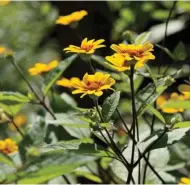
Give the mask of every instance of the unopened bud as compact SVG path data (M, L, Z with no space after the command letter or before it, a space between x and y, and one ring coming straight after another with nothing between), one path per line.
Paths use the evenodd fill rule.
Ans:
M164 80L166 86L170 86L175 82L174 78L173 78L169 76L167 76Z

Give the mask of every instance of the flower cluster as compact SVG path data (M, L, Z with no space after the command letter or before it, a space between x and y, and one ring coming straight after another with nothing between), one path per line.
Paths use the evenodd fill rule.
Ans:
M118 71L124 71L129 70L131 66L134 66L135 69L143 67L145 63L149 60L154 60L155 58L155 56L151 53L153 50L153 45L149 43L146 43L142 45L124 44L118 44L120 45L113 44L111 45L111 49L113 49L116 53L111 56L107 56L105 57L106 59L109 63L107 63L109 66Z
M85 16L88 14L87 11L83 10L79 11L77 11L65 16L59 16L57 20L56 19L56 24L67 25L71 24L72 23L80 21Z
M91 95L100 96L103 94L103 90L109 89L114 90L110 87L113 85L114 85L115 81L113 78L111 78L109 74L105 74L100 72L97 72L93 75L89 75L87 72L84 76L82 80L81 80L78 78L72 78L69 80L64 78L60 80L57 81L57 85L59 85L65 87L71 88L73 89L72 94L82 94L81 97L81 98L85 96L86 95Z
M17 151L18 149L18 147L16 143L14 142L16 141L14 141L9 138L8 138L4 140L0 140L0 151L4 153L5 154L9 154Z

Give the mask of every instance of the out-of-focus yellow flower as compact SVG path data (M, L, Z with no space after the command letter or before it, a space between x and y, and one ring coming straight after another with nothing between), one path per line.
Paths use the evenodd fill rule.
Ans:
M179 85L178 89L185 97L185 99L190 99L190 85L186 84L183 84Z
M88 14L87 11L83 10L79 11L77 11L65 16L59 16L57 20L56 19L56 24L67 25L71 24L72 23L80 21L85 16Z
M188 184L190 184L190 179L191 178L184 177L180 178L180 180L179 185Z
M68 45L70 46L66 48L63 50L67 52L65 53L73 52L71 53L86 54L92 54L94 53L96 49L101 48L106 46L104 45L99 45L105 41L104 39L100 39L96 41L94 40L96 39L89 40L89 42L87 38L86 38L84 39L83 40L80 47L72 45Z
M105 57L107 61L111 62L110 63L106 62L106 64L107 64L112 68L116 70L121 72L122 71L130 70L130 66L132 65L136 65L134 67L135 69L140 68L144 66L144 62L140 61L136 61L132 60L132 58L128 55L123 55L116 53L111 56L107 56Z
M42 73L47 72L58 66L58 61L56 60L54 60L48 63L49 64L40 63L36 63L34 67L30 68L29 68L28 72L32 75L37 75Z
M25 115L21 114L18 114L13 120L16 125L18 126L16 127L21 127L26 123L26 119ZM15 131L16 130L15 126L11 123L9 123L9 125L8 125L10 130Z
M8 5L11 1L12 0L1 0L0 2L0 6L4 6Z
M146 43L142 45L123 44L118 44L120 45L113 44L111 45L111 49L112 49L119 54L120 54L124 56L126 61L127 61L128 66L131 65L136 65L137 68L142 67L143 67L145 63L149 60L154 60L155 58L155 56L151 53L153 50L153 45L149 43ZM116 56L111 56L111 58L109 58L109 62L111 62L111 59L116 58ZM113 62L113 65L116 65L116 62Z
M14 141L9 138L8 138L4 140L0 140L0 151L4 153L5 154L9 154L17 151L18 149L18 147L15 141Z
M13 54L13 51L9 49L5 48L7 47L0 46L0 56L6 54L4 55Z
M170 97L167 95L163 95L159 96L156 102L158 107L164 112L167 113L173 113L182 112L185 110L182 108L163 108L163 107L167 102L173 100L171 101L185 100L185 97L183 95L179 95L179 94L175 92L171 94Z
M86 95L94 95L99 97L100 96L103 94L103 90L109 89L114 90L110 87L115 83L115 79L111 78L109 74L105 74L100 72L97 72L93 75L89 75L87 72L84 76L82 80L79 80L81 79L75 77L70 80L63 79L58 81L57 80L57 85L62 85L60 86L68 87L73 89L72 94L82 94L81 98L85 96ZM70 83L72 84L68 85L70 81Z

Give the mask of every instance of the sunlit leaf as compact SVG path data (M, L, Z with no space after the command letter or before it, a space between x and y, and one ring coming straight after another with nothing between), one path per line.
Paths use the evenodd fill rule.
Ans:
M115 92L110 96L106 98L102 106L102 114L104 121L108 122L115 111L118 105L120 97L120 92L118 91L119 92Z

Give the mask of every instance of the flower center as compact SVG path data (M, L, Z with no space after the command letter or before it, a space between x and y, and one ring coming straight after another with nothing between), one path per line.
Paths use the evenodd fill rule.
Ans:
M145 51L139 50L141 49L137 50L136 49L132 50L124 50L123 53L128 53L130 57L135 57L133 56L140 57L141 57L144 52Z
M93 47L93 43L92 45L86 45L81 47L81 49L86 51L86 52L90 51Z
M92 90L96 90L100 87L101 83L99 82L89 82L85 85L87 85L87 89Z

